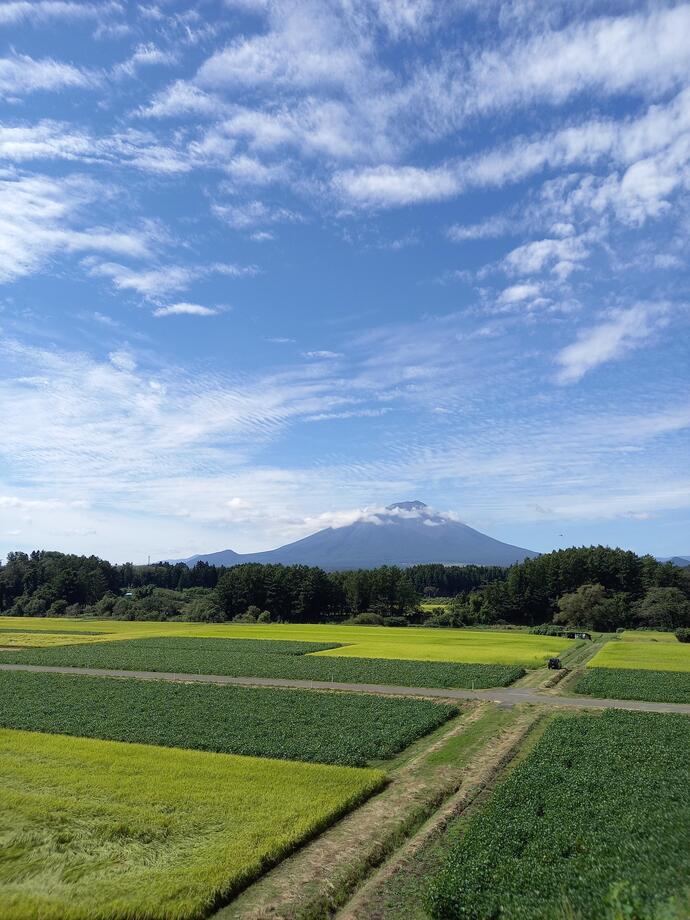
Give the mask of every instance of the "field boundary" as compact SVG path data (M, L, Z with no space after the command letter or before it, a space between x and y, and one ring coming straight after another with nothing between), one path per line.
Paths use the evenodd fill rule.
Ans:
M459 736L491 710L485 705L463 713L448 730L426 750L391 771L387 788L261 879L236 900L213 916L215 920L260 920L270 917L279 920L322 920L335 916L372 874L412 838L430 817L474 777L474 755L470 764L454 766L450 764L430 766L429 757ZM491 768L508 745L518 747L524 738L524 723L533 724L539 715L530 709L516 716L516 724L497 729L481 747L478 755Z
M472 760L459 789L433 814L424 823L380 868L369 876L351 898L336 914L336 920L372 920L376 917L377 891L405 867L413 857L443 833L453 821L479 805L491 792L520 751L524 743L541 722L549 716L546 712L528 710L512 731L502 732L488 743Z

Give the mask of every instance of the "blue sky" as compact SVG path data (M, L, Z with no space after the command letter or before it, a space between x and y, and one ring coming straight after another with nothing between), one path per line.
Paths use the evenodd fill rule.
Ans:
M227 548L248 551L272 547L398 499L419 498L500 539L542 551L571 544L604 542L659 554L690 553L690 370L688 266L690 166L690 3L511 0L180 0L145 3L18 0L0 3L0 553L13 549L54 548L138 561Z

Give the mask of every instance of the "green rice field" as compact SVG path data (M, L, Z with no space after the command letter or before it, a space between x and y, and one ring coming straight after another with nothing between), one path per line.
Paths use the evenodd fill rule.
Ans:
M635 699L653 702L690 703L690 645L679 643L673 633L646 631L625 631L619 640L609 641L588 663L586 669L573 688L576 693L595 697L615 699Z
M24 732L0 730L0 763L4 790L0 802L3 856L0 866L0 916L5 920L194 920L205 916L277 860L383 786L384 776L380 771L242 757Z
M172 637L141 639L8 651L3 654L0 661L28 664L160 672L214 674L218 675L397 685L412 687L477 687L506 686L524 674L524 669L515 666L445 662L341 657L326 657L316 653L331 648L326 644L293 641L213 639Z
M623 640L607 642L588 664L589 668L615 668L639 670L690 672L690 644L679 643L672 633L634 632L623 633Z
M530 755L510 775L466 829L457 829L443 869L432 885L429 901L432 915L437 920L634 920L687 916L690 852L690 719L684 716L609 711L599 715L560 716L552 721Z
M248 688L23 672L0 672L0 727L264 757L358 766L390 757L458 713L457 707L419 699L264 688Z
M220 624L200 624L176 622L139 622L58 618L44 618L40 619L0 617L0 628L14 628L24 633L52 629L71 634L88 629L101 634L104 641L158 637L181 637L280 640L319 643L345 647L325 649L316 654L323 656L450 662L476 664L497 664L527 668L541 667L549 657L556 656L572 645L572 641L558 637L530 635L526 631L342 626L315 624L250 625L226 623ZM80 642L94 642L94 636L81 636Z

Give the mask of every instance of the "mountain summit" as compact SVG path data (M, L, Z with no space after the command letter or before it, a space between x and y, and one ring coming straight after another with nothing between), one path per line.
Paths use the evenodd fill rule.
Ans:
M387 511L397 510L396 509L408 511L414 511L428 508L428 506L423 502L416 500L411 501L405 501L392 504L386 507Z
M401 501L380 509L364 509L349 525L328 527L302 539L269 551L247 554L238 554L230 550L182 559L190 566L201 560L216 565L233 565L250 562L314 565L327 570L342 570L393 565L407 566L422 563L499 565L504 566L538 556L536 552L499 541L464 524L452 513L435 511L420 501Z

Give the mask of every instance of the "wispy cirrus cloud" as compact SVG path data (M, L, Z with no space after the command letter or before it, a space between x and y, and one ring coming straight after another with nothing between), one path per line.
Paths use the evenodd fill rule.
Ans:
M213 308L194 303L186 302L179 302L172 304L160 307L154 310L154 316L161 317L185 315L205 317L216 316L221 311L217 308Z
M88 263L90 274L110 279L115 287L120 290L130 290L152 300L187 289L196 280L216 274L234 278L250 277L256 275L258 271L256 266L240 266L228 263L210 263L206 265L169 265L153 268L133 268L117 263L92 261Z
M8 57L0 58L0 94L11 98L41 91L53 91L69 88L94 88L101 82L101 78L97 73L49 58L35 59L27 55L16 54Z
M574 383L580 380L589 372L605 363L617 360L629 352L644 345L669 321L669 306L665 304L647 304L641 303L629 308L612 311L611 315L595 325L580 332L575 342L562 349L555 358L559 368L557 379L562 384Z
M0 281L8 282L39 270L60 253L84 253L95 252L140 258L150 255L150 241L145 233L133 230L125 231L95 226L89 222L87 209L103 191L101 184L83 176L74 176L64 179L36 176L19 175L0 179Z
M95 20L104 18L112 14L123 13L123 7L122 3L103 0L99 3L85 2L75 2L75 0L8 0L0 4L0 26L27 23L38 25L46 23L53 23L83 20Z

